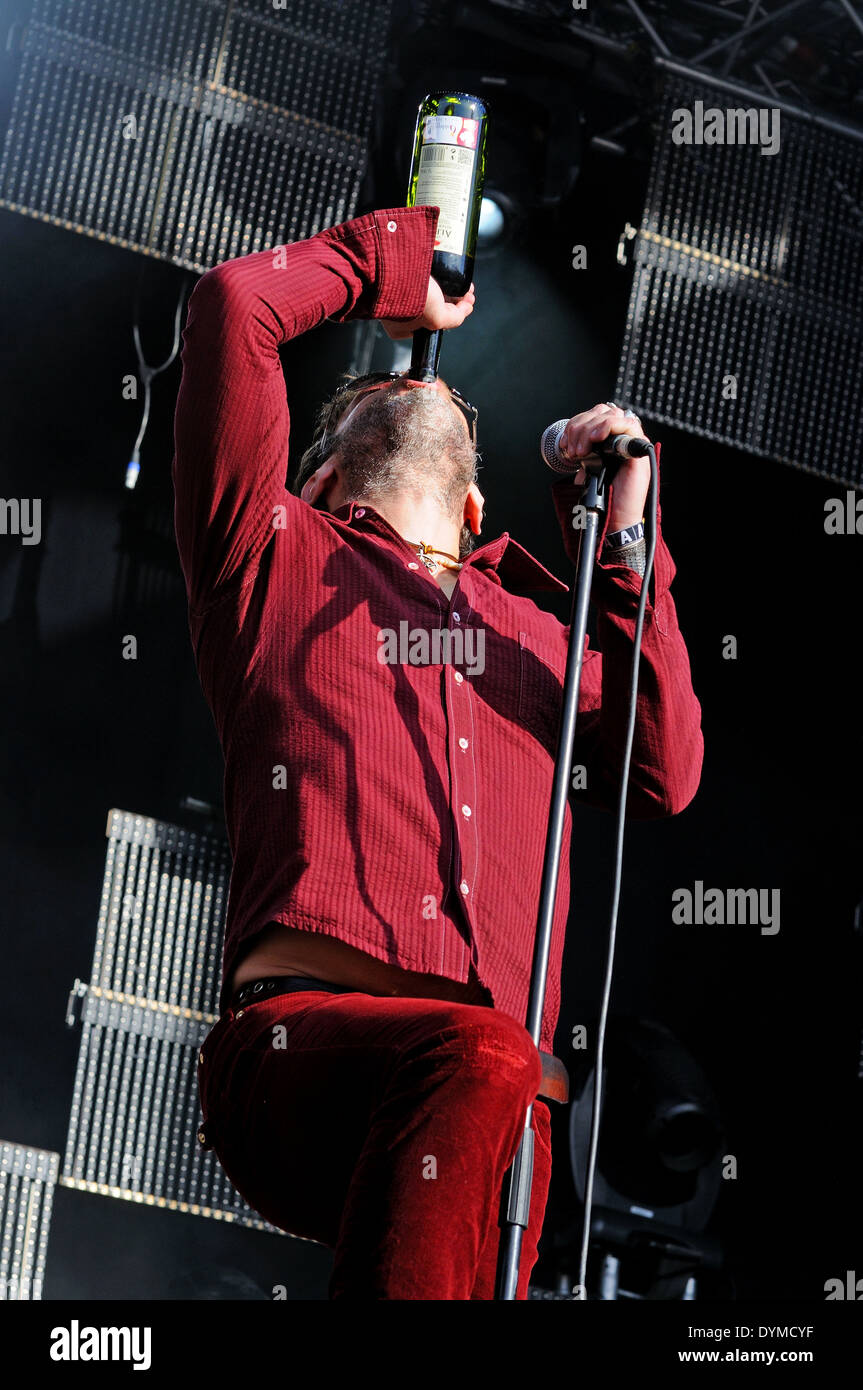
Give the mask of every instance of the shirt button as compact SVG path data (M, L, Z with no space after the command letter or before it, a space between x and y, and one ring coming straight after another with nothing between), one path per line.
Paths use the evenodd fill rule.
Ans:
M469 893L469 887L466 881L463 880L460 885L460 890L464 896Z
M460 614L457 612L453 612L452 616L455 622L461 622Z
M454 679L457 683L461 684L464 678L460 672L456 671L454 674Z
M365 515L365 508L358 508L354 513L356 517L360 518Z
M464 750L468 749L469 744L467 738L461 737L458 741L460 747Z
M418 570L419 566L418 562L410 561L412 562L407 562L407 567L413 570Z
M461 806L462 813L466 818L470 818L472 811L471 807L465 804Z
M397 223L393 220L389 220L387 224L387 229L390 233L397 231Z

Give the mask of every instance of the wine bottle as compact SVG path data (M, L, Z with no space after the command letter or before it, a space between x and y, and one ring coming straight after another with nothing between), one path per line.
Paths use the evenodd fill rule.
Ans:
M431 272L447 296L458 298L468 290L472 281L486 160L487 114L486 105L480 98L464 93L435 92L426 96L419 106L407 200L407 206L434 205L440 208L435 238Z
M432 92L420 103L415 131L413 155L406 206L434 205L440 208L430 272L446 295L455 299L465 294L472 283L485 170L488 116L486 104L478 97L462 92ZM442 333L419 330L414 334L411 374L424 381L436 378Z

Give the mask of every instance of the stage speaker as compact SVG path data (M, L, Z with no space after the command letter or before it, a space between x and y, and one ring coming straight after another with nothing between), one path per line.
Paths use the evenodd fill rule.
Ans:
M41 1300L47 1242L55 1187L59 1168L59 1154L0 1141L0 1301Z
M34 0L28 21L9 30L16 87L0 159L0 206L201 273L220 261L305 237L352 216L367 161L367 145L377 86L388 45L391 0L339 3L335 0L291 0L287 4L222 0Z
M863 452L853 444L863 427L863 133L771 108L768 97L751 103L711 85L668 74L658 109L655 145L644 212L635 240L635 268L615 395L645 417L854 487L863 484Z
M66 1021L73 1027L80 1015L82 1030L61 1185L156 1207L224 1220L284 1234L259 1218L234 1189L211 1150L204 1151L196 1139L201 1120L197 1083L197 1052L217 1017L223 927L230 869L229 849L224 839L124 811L111 810L107 822L108 848L90 983L74 981Z

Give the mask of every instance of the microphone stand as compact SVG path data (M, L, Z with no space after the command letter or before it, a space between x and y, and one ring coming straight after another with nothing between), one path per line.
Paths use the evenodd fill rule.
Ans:
M581 536L575 572L570 631L560 724L543 865L541 891L528 1000L526 1027L539 1051L561 853L584 654L584 643L600 524L607 507L607 491L620 461L613 457L589 457L582 461L588 478L579 503L586 510L586 524ZM496 1300L513 1302L516 1297L523 1232L528 1225L533 1172L534 1140L531 1103L526 1110L524 1130L516 1155L503 1181L502 1203L505 1213L498 1257Z

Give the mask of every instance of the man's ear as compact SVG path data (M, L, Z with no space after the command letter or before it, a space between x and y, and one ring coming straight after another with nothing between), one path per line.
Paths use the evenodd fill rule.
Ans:
M474 535L479 536L481 530L485 500L476 483L471 483L468 492L463 511L463 522L469 526Z
M302 487L300 497L311 505L315 505L318 500L328 489L336 475L337 467L336 463L331 460L319 466Z

